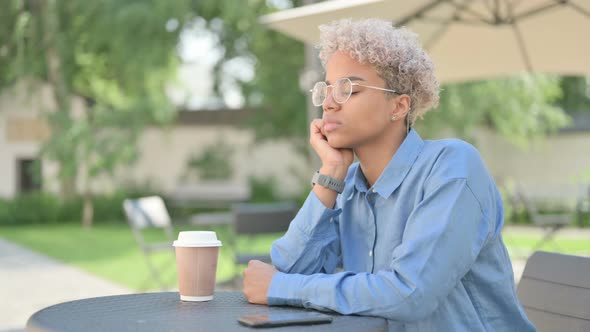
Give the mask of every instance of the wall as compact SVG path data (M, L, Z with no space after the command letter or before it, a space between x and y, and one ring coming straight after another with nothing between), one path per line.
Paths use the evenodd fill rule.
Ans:
M25 133L26 129L20 126L26 123L38 123L37 112L41 105L50 105L49 96L49 90L44 86L34 85L29 82L22 81L13 88L5 90L0 99L0 197L11 197L17 194L18 184L18 177L17 160L21 158L32 159L36 159L40 148L39 140L43 137L32 132ZM15 131L14 125L19 125L19 129Z
M570 203L577 198L587 194L590 183L588 177L583 178L582 174L590 172L590 132L576 132L553 135L543 140L531 143L527 149L521 149L514 146L496 134L488 130L479 130L477 137L477 147L491 172L499 183L507 180L518 181L522 183L528 194L534 197L569 201Z
M42 142L50 135L49 127L42 115L46 112L52 112L55 108L55 104L52 90L49 85L27 80L21 80L11 88L4 90L0 98L0 175L0 197L12 197L18 193L18 172L17 159L38 159ZM44 189L55 192L59 191L59 182L56 177L57 171L56 164L47 160L42 160L42 185ZM82 116L85 110L84 101L80 98L74 97L71 104L73 117Z
M276 141L259 144L254 144L254 136L251 130L238 128L226 125L217 126L199 125L178 125L172 130L167 130L156 128L150 128L140 137L139 144L141 158L137 163L122 172L124 178L140 183L151 180L160 188L167 192L172 192L181 181L180 177L191 155L198 155L210 145L214 144L221 139L232 147L235 153L231 158L234 172L233 181L240 183L247 183L249 176L264 177L274 176L279 182L278 191L283 195L291 195L298 194L301 189L301 182L295 175L291 173L291 169L305 170L305 165L301 157L297 155L291 145L284 141Z

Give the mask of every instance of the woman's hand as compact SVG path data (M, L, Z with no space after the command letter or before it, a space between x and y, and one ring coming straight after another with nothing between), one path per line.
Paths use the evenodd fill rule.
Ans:
M349 167L352 163L354 159L352 149L337 149L330 146L327 140L324 129L324 119L315 119L311 122L310 129L310 143L318 155L321 160L322 164L320 171L321 174L327 175L340 180L344 180Z
M250 260L248 266L243 273L243 292L246 298L250 303L259 304L267 304L267 294L273 277L277 272L275 267L257 260Z

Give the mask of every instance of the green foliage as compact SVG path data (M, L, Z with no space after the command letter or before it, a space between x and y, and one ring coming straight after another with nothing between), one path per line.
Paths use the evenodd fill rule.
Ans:
M186 180L194 179L211 180L226 180L231 178L233 174L232 164L230 159L233 154L234 149L222 140L219 141L205 148L203 152L198 156L193 155L187 163L184 178Z
M216 89L219 94L219 85L228 74L224 70L224 65L238 58L250 59L255 65L256 75L252 81L237 81L246 99L246 106L257 109L255 115L245 124L255 129L256 138L262 140L280 137L293 139L297 142L301 142L301 138L307 136L307 121L305 96L299 85L299 76L304 66L304 47L302 43L266 27L258 22L260 16L277 10L270 2L258 0L248 2L248 7L231 0L204 1L197 12L199 16L207 21L207 27L218 35L219 45L224 51L224 55L215 68L216 78ZM292 7L301 5L301 1L286 1Z
M590 227L590 186L588 186L587 191L584 196L579 198L576 206L577 210L576 223L577 221L578 226L583 227Z
M250 201L256 203L274 202L278 200L278 196L276 192L277 181L275 177L266 177L262 178L251 176L249 179L249 184L251 192L251 197Z
M486 126L495 130L509 141L523 147L532 140L555 131L569 123L569 117L558 107L552 105L561 95L559 79L553 76L525 74L512 78L444 85L441 94L441 101L438 109L426 114L424 121L417 123L417 127L427 136L449 127L460 137L471 140L475 129L482 126Z
M576 225L579 227L586 228L590 227L590 212L586 211L580 211L576 217Z
M304 67L304 45L300 42L294 40L279 33L260 26L254 26L252 40L249 46L252 54L256 59L256 75L253 81L248 83L245 90L249 106L258 106L256 116L252 118L250 124L256 128L256 135L258 139L270 139L278 137L289 138L301 138L307 136L307 112L305 95L300 86L300 75Z
M582 112L590 112L590 77L566 76L561 79L560 85L563 91L562 96L556 101L557 105L569 113Z
M60 180L74 179L83 164L84 178L94 178L102 174L112 175L118 165L128 164L137 158L136 139L146 125L170 123L176 113L164 93L164 84L173 76L177 64L176 49L179 32L190 17L190 0L169 2L134 0L89 2L80 0L64 1L34 1L8 0L10 6L3 8L0 23L0 71L4 72L0 79L0 90L23 78L50 82L57 100L57 110L47 115L53 134L41 150L45 157L59 162ZM82 97L88 105L85 114L73 114L69 101L72 96ZM173 19L178 22L179 28L166 30L166 23Z
M32 192L17 196L11 200L3 200L0 204L0 225L12 225L43 223L54 223L59 221L60 213L60 200L53 194L42 192Z
M53 223L78 222L82 217L82 210L83 200L82 196L77 195L65 198L53 193L45 192L32 192L19 195L12 199L0 199L0 225L55 224ZM109 223L114 221L121 222L126 220L122 209L124 199L129 198L147 196L155 193L148 189L130 188L130 189L118 191L110 194L96 195L93 199L95 220L100 223Z

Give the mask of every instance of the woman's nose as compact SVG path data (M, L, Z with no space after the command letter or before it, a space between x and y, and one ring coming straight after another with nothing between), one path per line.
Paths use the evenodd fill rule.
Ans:
M332 92L328 93L322 105L324 112L331 111L337 111L340 109L341 105L337 103L334 99Z

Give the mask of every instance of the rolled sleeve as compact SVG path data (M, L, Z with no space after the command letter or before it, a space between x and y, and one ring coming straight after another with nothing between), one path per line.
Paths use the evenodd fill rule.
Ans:
M329 209L324 206L315 194L311 192L304 204L290 225L285 235L273 243L271 250L272 263L280 272L309 274L321 272L330 273L337 267L339 259L339 241L337 219L342 209ZM316 255L309 255L310 252L317 253Z
M269 287L269 290L267 294L267 300L269 305L281 305L302 306L302 302L300 298L300 294L297 294L297 290L299 289L302 282L302 275L296 274L286 274L278 271L274 276Z

